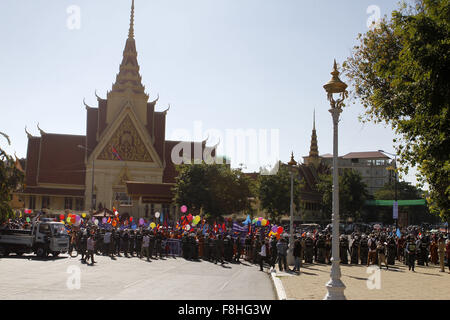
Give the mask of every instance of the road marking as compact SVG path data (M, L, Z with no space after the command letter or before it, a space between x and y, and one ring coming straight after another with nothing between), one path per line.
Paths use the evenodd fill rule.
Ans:
M220 291L221 291L235 278L242 272L242 270L238 270L240 271L235 272L229 280L225 282L219 290Z
M129 284L124 286L124 289L130 287L143 281L144 280L139 280L135 281Z

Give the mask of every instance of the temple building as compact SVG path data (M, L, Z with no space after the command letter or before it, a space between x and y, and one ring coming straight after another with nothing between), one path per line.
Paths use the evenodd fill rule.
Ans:
M51 213L60 213L62 209L74 212L84 212L101 207L110 209L114 207L121 213L127 213L135 217L151 217L154 212L158 211L174 218L177 212L172 191L177 173L171 156L173 148L179 145L181 141L166 141L165 136L167 110L156 112L158 99L150 102L140 75L134 31L134 0L132 4L129 30L119 71L111 90L104 99L96 95L98 103L97 107L86 106L86 135L69 135L44 132L38 125L40 136L33 136L27 132L28 140L25 186L23 193L26 208L38 210L43 209ZM191 160L195 150L207 151L206 141L200 142L182 142L191 147ZM215 149L211 147L210 154L214 154Z

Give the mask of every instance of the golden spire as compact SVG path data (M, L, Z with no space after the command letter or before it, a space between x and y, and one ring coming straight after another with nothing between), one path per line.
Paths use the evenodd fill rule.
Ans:
M294 156L292 151L291 155L291 159L288 163L289 166L293 166L298 164L297 163L294 159Z
M129 36L127 37L131 38L134 38L134 0L132 0L131 14L130 21Z

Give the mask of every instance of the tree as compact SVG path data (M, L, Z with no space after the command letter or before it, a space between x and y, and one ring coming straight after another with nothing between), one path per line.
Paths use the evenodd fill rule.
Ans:
M259 180L259 196L261 208L267 211L270 215L270 219L278 223L282 215L290 213L291 185L291 180L288 166L280 164L279 169L276 174L270 175L260 175ZM295 206L299 208L300 202L300 193L302 185L300 181L294 176L293 183L294 186L293 191L293 201Z
M182 165L178 167L179 174L176 180L175 193L175 202L179 205L185 205L194 212L199 213L201 210L207 214L207 218L218 219L225 215L251 209L251 198L254 197L254 188L253 181L243 173L241 169L231 169L228 165L220 164L194 164L190 165Z
M449 110L450 90L450 2L446 0L417 0L415 6L410 6L403 3L398 10L393 11L391 20L384 18L378 27L358 36L359 44L355 46L352 54L343 65L344 71L354 89L352 93L354 100L359 99L365 109L365 113L360 120L389 124L400 137L399 141L394 139L397 151L400 156L401 170L407 174L409 166L417 166L419 173L418 178L421 186L428 183L429 189L428 201L430 210L439 214L443 220L448 220L450 204L450 186L449 182L450 162L449 158L450 120Z
M24 176L22 172L16 168L15 162L12 157L7 154L1 147L0 150L0 223L1 223L12 217L14 213L10 205L10 201L12 200L12 193L22 184ZM10 140L8 136L0 131L0 135L4 137L10 146Z
M424 222L432 222L433 218L429 213L427 206L399 206L399 214L402 212L407 212L411 224L418 224ZM407 182L402 181L397 183L397 200L412 200L423 199L423 191ZM377 200L395 200L395 183L387 183L383 188L374 193L374 198ZM392 206L386 207L382 206L377 208L377 221L380 221L384 223L392 223L393 221Z
M361 175L356 171L349 169L344 169L339 177L339 205L340 219L345 220L351 218L355 221L361 218L361 214L364 204L368 197L368 193L365 184L362 180ZM318 190L322 193L323 210L331 220L332 210L332 192L333 180L332 175L326 175L320 175L320 181L317 186Z

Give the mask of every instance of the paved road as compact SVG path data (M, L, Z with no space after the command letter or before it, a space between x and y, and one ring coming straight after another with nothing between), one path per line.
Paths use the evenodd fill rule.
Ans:
M32 258L11 256L7 258L0 258L0 299L96 299L100 300L105 299L172 300L176 299L199 300L229 300L233 299L242 300L250 299L263 300L271 300L276 298L272 284L268 273L259 271L259 267L245 263L239 265L233 264L218 265L208 262L197 262L187 261L181 258L170 258L148 262L144 259L119 257L114 262L109 258L101 256L96 256L97 263L92 266L80 263L80 257L74 258L63 255L54 260L43 261ZM80 289L69 289L67 283L73 288L77 283L74 277L79 272L80 278Z

